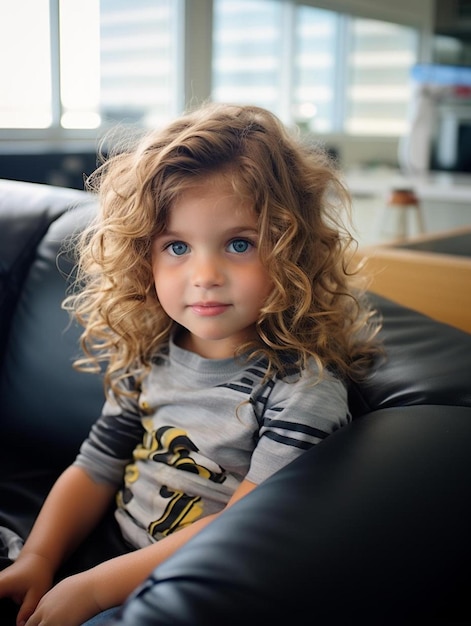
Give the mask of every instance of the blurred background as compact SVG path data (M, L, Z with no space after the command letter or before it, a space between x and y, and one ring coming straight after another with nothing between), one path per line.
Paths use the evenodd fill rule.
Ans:
M188 107L207 100L258 104L272 110L287 124L325 144L336 155L352 186L360 238L367 242L374 236L370 227L379 196L403 175L448 174L447 184L461 185L458 216L446 222L445 227L470 222L471 122L471 0L210 0L0 0L0 177L82 188L84 179L96 166L98 145L116 127L137 132L165 123ZM444 228L438 221L432 228Z

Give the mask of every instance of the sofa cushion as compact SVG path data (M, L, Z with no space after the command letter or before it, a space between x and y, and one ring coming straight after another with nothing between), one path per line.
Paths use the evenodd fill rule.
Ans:
M27 453L37 469L51 466L51 461L57 467L69 462L74 458L81 440L85 438L91 425L99 415L104 398L101 379L97 376L76 372L72 367L72 361L79 353L78 343L79 327L70 323L68 314L60 308L67 285L67 277L72 271L73 263L63 253L58 257L63 240L81 228L90 220L94 210L94 205L86 205L65 212L52 223L37 249L26 277L15 311L7 344L0 386L0 396L2 400L2 440L5 444L4 454L13 456L12 462ZM18 447L15 451L11 449L13 440Z
M52 222L65 211L68 206L89 201L85 193L74 190L57 188L39 184L23 183L14 181L0 180L0 366L11 318L25 277L37 246Z

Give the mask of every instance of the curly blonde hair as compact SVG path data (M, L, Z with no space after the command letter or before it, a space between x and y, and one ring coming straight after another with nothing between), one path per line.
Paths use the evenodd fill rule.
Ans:
M239 347L237 354L249 353L252 358L264 356L268 363L267 375L284 374L287 362L303 369L313 357L321 372L328 367L347 379L363 376L377 350L375 338L378 328L360 285L356 284L354 271L350 270L354 240L343 222L349 210L349 197L334 163L325 151L307 144L289 132L275 115L260 107L207 104L187 113L162 130L152 132L140 140L137 147L111 155L88 180L88 187L99 194L99 210L95 220L80 236L78 244L77 288L64 301L64 306L84 327L80 342L84 355L73 364L81 370L99 371L105 363L104 385L118 395L125 394L122 378L136 381L135 392L149 370L152 357L166 343L175 324L161 307L154 286L151 263L151 245L154 238L165 229L172 204L181 192L208 175L223 171L229 173L234 193L251 203L258 217L260 257L274 285L257 321L257 339Z

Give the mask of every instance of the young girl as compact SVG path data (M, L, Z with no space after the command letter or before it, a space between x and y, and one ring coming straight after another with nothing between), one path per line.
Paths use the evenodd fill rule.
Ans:
M230 506L278 470L349 421L347 380L363 375L376 350L370 312L348 269L352 239L341 223L348 197L327 155L296 140L270 112L253 106L206 105L143 139L135 150L115 154L97 172L90 182L99 187L100 208L96 220L80 239L77 290L64 304L85 327L82 337L84 356L76 366L97 372L105 365L106 404L73 464L55 484L17 561L0 575L0 595L13 597L21 604L17 624L75 626L111 607L119 606L150 572ZM99 521L114 498L120 530L130 548L129 552L51 586L57 568Z

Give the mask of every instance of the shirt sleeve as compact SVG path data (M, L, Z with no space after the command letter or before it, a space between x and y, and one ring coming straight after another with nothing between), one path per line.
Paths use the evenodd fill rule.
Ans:
M348 423L351 419L348 407L347 390L343 382L327 371L320 382L314 385L312 373L305 371L293 383L291 379L277 380L269 397L260 428L258 443L253 453L247 479L258 484L289 463L332 433Z
M132 459L132 453L137 444L142 441L143 429L138 408L131 402L127 401L125 407L119 407L113 400L105 402L101 416L92 427L87 438L82 444L74 464L85 470L94 481L119 486L123 480L124 468Z

